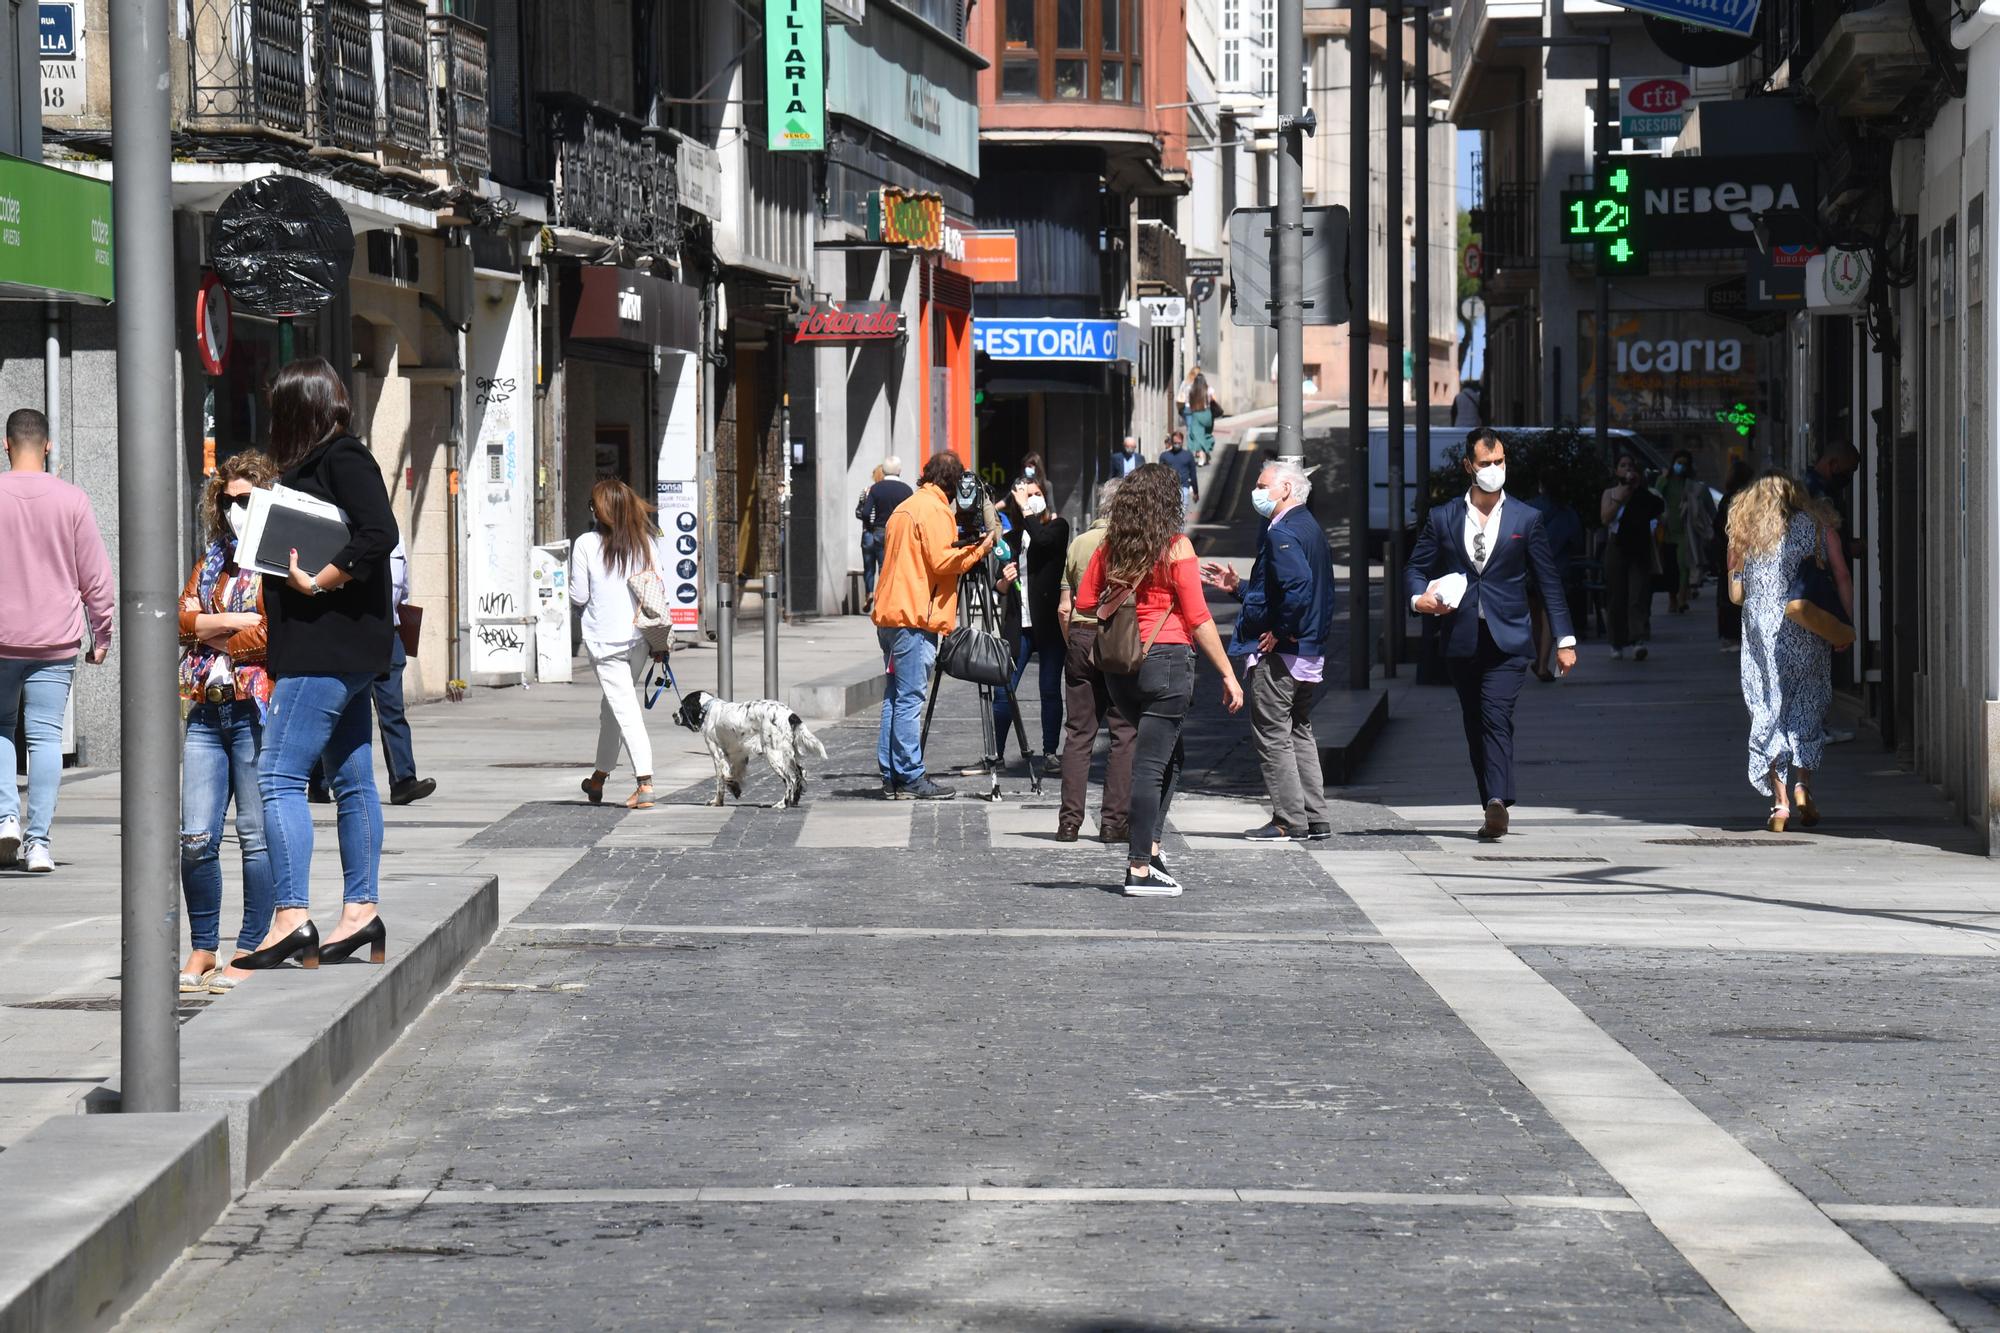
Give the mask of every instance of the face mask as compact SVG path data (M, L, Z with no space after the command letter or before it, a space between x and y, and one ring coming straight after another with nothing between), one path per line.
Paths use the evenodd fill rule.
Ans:
M1258 487L1253 490L1251 498L1253 507L1258 514L1262 517L1268 518L1274 513L1278 504L1265 487Z
M1506 476L1506 468L1504 463L1496 463L1478 468L1475 474L1475 482L1481 490L1490 493L1500 492L1504 487Z
M226 522L233 535L240 540L247 521L247 508L242 506L230 506L225 513Z
M1046 508L1045 500L1040 495L1031 495L1022 501L1022 509L1025 516L1033 517L1042 514Z
M1025 468L1023 474L1026 478L1033 479L1036 475L1036 469L1031 466Z

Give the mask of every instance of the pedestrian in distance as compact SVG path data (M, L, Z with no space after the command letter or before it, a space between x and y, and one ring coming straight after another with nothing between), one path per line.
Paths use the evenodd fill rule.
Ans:
M1725 481L1723 498L1718 507L1710 556L1711 567L1725 572L1732 568L1729 556L1728 519L1735 501L1753 483L1754 473L1748 461L1739 456L1732 459ZM1724 595L1716 596L1717 630L1720 651L1725 654L1741 652L1743 633L1743 612L1735 597L1726 589Z
M403 609L409 605L410 583L408 556L400 538L391 554L390 565L393 595L392 614L393 636L390 669L374 683L373 696L393 805L406 806L435 793L436 780L418 776L405 699L405 677L409 653L404 634Z
M10 470L0 474L0 673L0 868L50 874L56 868L51 839L61 779L63 723L79 655L92 666L104 664L113 639L114 594L110 559L85 491L49 473L52 448L46 416L25 407L8 416L4 435ZM29 757L25 820L15 780L23 741Z
M1171 470L1177 481L1179 499L1183 513L1183 531L1193 523L1199 494L1197 455L1188 449L1186 432L1176 429L1169 434L1158 462Z
M1308 508L1311 485L1306 471L1295 461L1277 460L1264 465L1251 496L1253 507L1266 522L1248 579L1239 578L1233 568L1213 561L1200 565L1203 581L1237 597L1242 605L1228 650L1231 658L1246 658L1244 674L1254 740L1272 812L1271 821L1245 834L1251 841L1318 840L1332 836L1318 744L1310 715L1325 674L1325 651L1331 640L1336 591L1330 552L1323 530Z
M1730 595L1741 600L1743 637L1739 676L1749 717L1748 776L1752 786L1770 800L1767 829L1782 833L1794 819L1800 828L1816 825L1821 816L1812 792L1812 777L1821 765L1825 717L1832 700L1832 643L1787 614L1797 584L1809 564L1824 563L1851 625L1853 595L1836 512L1791 476L1771 472L1736 496L1729 515L1729 567L1735 583Z
M251 493L274 482L279 470L268 454L249 450L224 459L207 482L201 510L208 540L183 589L178 618L183 655L177 676L186 714L182 772L181 883L190 929L190 953L179 975L179 992L225 994L254 973L241 967L220 965L218 953L223 886L220 850L225 819L233 800L241 863L243 912L233 958L240 958L261 946L272 918L274 886L259 784L259 759L272 691L267 665L268 625L262 606L262 576L238 565L236 543L247 517Z
M1566 605L1573 608L1584 606L1584 593L1580 563L1584 542L1584 530L1581 515L1553 491L1551 474L1545 473L1540 478L1537 497L1526 502L1541 513L1561 580ZM1530 589L1530 603L1536 646L1533 670L1538 680L1547 683L1556 679L1551 665L1556 644L1545 604L1538 590Z
M1416 613L1439 616L1449 674L1458 696L1484 821L1478 836L1490 842L1507 834L1515 801L1513 712L1534 648L1528 593L1539 590L1557 639L1556 670L1566 676L1576 665L1575 639L1559 572L1540 511L1506 497L1506 445L1494 431L1481 427L1468 436L1463 466L1469 483L1467 494L1430 510L1409 561L1406 586Z
M1013 646L1011 692L997 692L992 707L998 755L1003 761L1013 710L1031 655L1039 664L1038 684L1045 773L1059 773L1064 701L1063 682L1065 638L1059 608L1070 527L1066 520L1050 508L1044 482L1024 475L1016 481L1002 509L1012 526L1006 539L1012 556L997 576L1004 638Z
M941 637L957 626L958 579L979 565L994 550L998 530L990 527L980 539L958 546L953 499L966 472L961 461L949 451L940 451L926 462L915 493L891 513L885 533L883 565L873 614L887 674L878 745L878 764L885 799L952 800L957 791L927 776L922 751L922 716Z
M1108 724L1111 737L1098 825L1100 839L1107 844L1129 842L1129 812L1136 731L1132 722L1112 706L1106 681L1092 654L1099 628L1096 616L1075 606L1076 589L1108 530L1110 506L1122 482L1112 478L1098 488L1092 526L1069 541L1058 608L1065 630L1064 685L1065 713L1057 842L1076 842L1084 819L1091 761L1098 729Z
M1134 674L1105 673L1112 702L1137 728L1129 818L1128 867L1123 889L1125 896L1179 896L1183 890L1161 858L1161 844L1184 753L1181 733L1194 691L1196 648L1221 675L1224 705L1231 714L1243 708L1243 695L1205 602L1193 546L1180 531L1179 475L1162 464L1147 464L1123 481L1112 501L1106 533L1077 589L1076 606L1100 619L1100 635L1111 633L1111 619L1129 602L1135 614L1141 664Z
M379 913L379 872L384 827L373 768L371 691L392 660L394 593L389 561L399 535L382 473L368 447L351 433L349 396L337 372L322 358L305 358L281 368L270 389L271 451L283 485L339 507L347 517L348 540L323 567L306 571L292 552L286 577L265 575L260 602L268 621L267 670L274 680L260 761L259 785L273 872L275 911L263 946L232 964L248 972L277 967L295 957L307 968L346 958L366 945L375 963L386 958L386 927ZM343 874L343 907L337 926L323 942L310 913L310 876L314 835L306 788L311 768L322 757L338 809L337 830Z
M1623 660L1629 651L1633 660L1645 661L1650 651L1650 616L1660 552L1653 531L1664 512L1663 499L1647 485L1638 460L1632 453L1621 453L1615 462L1615 483L1601 494L1600 518L1607 530L1604 558L1605 596L1608 609L1612 659Z
M598 738L594 770L580 785L591 804L601 803L605 784L616 766L621 745L635 773L635 789L623 804L629 809L653 808L653 751L639 694L644 673L655 658L637 624L638 610L629 579L665 564L653 508L621 480L599 480L590 493L594 528L578 537L572 547L568 577L572 604L580 606L583 647L601 692Z
M1019 476L1032 481L1048 481L1048 475L1046 466L1038 452L1029 451L1024 458Z
M875 470L872 484L863 494L856 510L856 517L863 525L862 544L866 606L872 608L883 555L885 530L890 514L912 494L910 486L901 479L902 463L899 457L890 454Z
M1833 437L1822 441L1815 464L1803 475L1802 482L1808 494L1821 501L1837 516L1848 512L1850 492L1861 463L1860 453L1851 441L1843 437ZM1828 725L1825 734L1826 744L1850 743L1857 735L1852 729ZM1850 560L1861 558L1864 544L1857 536L1843 536L1842 543L1846 558Z
M1714 535L1716 507L1708 486L1698 477L1692 452L1684 449L1675 454L1660 489L1664 508L1662 556L1666 576L1675 584L1670 599L1675 614L1689 611L1705 575L1705 553Z
M1128 435L1123 438L1119 449L1112 454L1110 476L1115 479L1126 477L1144 462L1139 452L1137 437Z
M1205 377L1197 370L1195 380L1189 387L1188 408L1184 420L1185 438L1197 463L1204 467L1210 462L1214 446L1213 433L1215 425L1224 415L1221 405L1214 398Z

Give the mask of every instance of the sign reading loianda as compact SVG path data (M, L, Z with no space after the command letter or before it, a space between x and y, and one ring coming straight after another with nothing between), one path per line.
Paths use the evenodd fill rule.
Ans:
M768 147L774 151L822 151L826 148L825 102L824 19L822 0L766 0L764 31L766 50L766 92Z
M901 318L897 307L886 302L848 301L815 304L802 315L794 332L794 341L798 343L838 343L894 339L901 331Z

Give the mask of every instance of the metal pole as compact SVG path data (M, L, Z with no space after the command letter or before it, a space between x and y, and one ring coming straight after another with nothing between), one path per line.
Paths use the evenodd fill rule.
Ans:
M1277 86L1280 135L1277 158L1273 294L1278 386L1277 453L1282 458L1303 459L1303 129L1301 121L1305 108L1304 75L1303 0L1277 0Z
M1610 278L1600 273L1596 283L1594 399L1596 442L1599 458L1608 457L1609 440ZM1611 114L1609 98L1611 49L1607 37L1596 48L1596 102L1594 110L1594 187L1602 190L1608 177L1610 145L1607 135Z
M175 972L180 918L178 811L170 795L180 790L180 712L174 681L178 649L176 609L178 556L175 458L142 424L176 420L168 35L167 6L154 0L110 0L111 99L115 108L113 151L114 262L116 277L117 411L126 428L119 435L119 602L122 847L121 1108L128 1112L169 1112L179 1109L179 1052Z
M1349 383L1349 544L1348 558L1349 684L1352 689L1366 689L1370 678L1370 629L1367 542L1369 499L1369 369L1370 323L1369 301L1370 225L1369 155L1371 7L1359 1L1349 8L1350 105L1349 198L1350 211L1349 286L1351 305L1348 335Z
M725 575L718 578L716 587L717 675L716 691L719 697L729 699L733 694L733 643L735 623L734 582L732 577Z
M50 439L54 441L64 441L64 425L60 392L61 378L61 322L60 307L55 301L45 302L45 343L44 360L45 406L44 413L48 420Z
M775 570L768 570L764 576L763 622L764 626L764 698L779 699L779 630L781 619L781 574Z
M1403 225L1404 181L1404 74L1403 15L1400 0L1390 0L1386 27L1385 120L1388 221L1385 238L1385 275L1387 284L1388 404L1386 467L1392 507L1399 500L1404 466L1405 413L1404 409L1405 303L1408 298ZM1401 510L1390 507L1385 525L1391 535L1384 551L1384 677L1393 679L1400 656L1402 618L1396 614L1399 573L1390 548Z
M1430 426L1431 278L1432 250L1430 184L1430 138L1433 124L1430 114L1430 0L1411 0L1410 6L1414 14L1418 79L1414 99L1417 130L1414 143L1415 264L1412 297L1415 357L1415 461L1417 485L1422 485L1430 470ZM1401 659L1407 625L1406 598L1402 591L1404 486L1401 450L1392 450L1389 480L1390 523L1386 561L1389 571L1387 609L1392 660Z

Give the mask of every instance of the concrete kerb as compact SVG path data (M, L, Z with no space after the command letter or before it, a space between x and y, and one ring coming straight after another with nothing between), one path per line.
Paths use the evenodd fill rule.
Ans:
M389 961L381 968L362 963L322 966L315 974L288 967L245 986L182 1031L182 1105L185 1110L226 1115L229 1186L238 1193L258 1177L383 1054L492 937L498 925L498 879L489 876L384 880L385 897L394 905ZM86 1112L116 1111L119 1097L115 1080L83 1103Z
M880 661L853 665L840 672L788 687L786 701L793 711L806 718L817 720L841 720L864 712L879 705L886 693L886 677Z
M0 1333L43 1333L47 1330L97 1330L111 1327L221 1214L230 1199L228 1126L222 1112L209 1111L111 1117L57 1117L28 1133L0 1158Z

